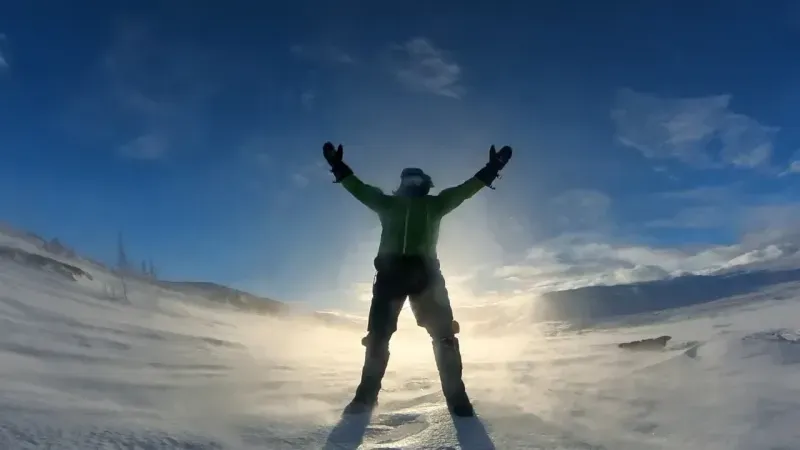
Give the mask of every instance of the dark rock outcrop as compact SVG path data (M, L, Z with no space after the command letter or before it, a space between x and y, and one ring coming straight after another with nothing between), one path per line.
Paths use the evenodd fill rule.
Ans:
M0 257L14 261L24 266L54 273L74 281L81 277L92 279L92 276L81 268L39 254L31 253L16 248L4 246L0 246Z
M663 350L665 347L668 341L672 339L671 336L664 335L656 338L651 338L618 344L619 348L634 350Z

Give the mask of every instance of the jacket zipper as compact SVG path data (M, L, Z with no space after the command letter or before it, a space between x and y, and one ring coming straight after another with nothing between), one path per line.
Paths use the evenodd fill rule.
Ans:
M410 205L408 204L407 203L406 208L404 224L403 247L402 253L405 255L406 254L407 246L407 239L408 227L410 211Z
M411 205L406 205L406 218L405 223L403 226L403 253L405 256L406 252L406 247L408 244L408 217L411 210Z
M425 208L425 245L429 248L430 248L431 242L431 236L429 222L429 211L428 204L426 201Z

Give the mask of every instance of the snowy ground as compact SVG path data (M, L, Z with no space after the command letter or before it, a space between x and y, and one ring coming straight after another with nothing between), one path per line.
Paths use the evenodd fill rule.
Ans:
M771 331L796 329L800 320L800 290L788 284L744 301L728 301L576 331L553 332L553 327L516 325L490 334L462 333L466 383L479 415L477 419L452 419L442 404L430 347L422 330L406 323L393 340L391 361L380 408L371 419L341 420L340 411L350 398L359 372L363 350L358 332L210 308L147 285L130 285L130 304L109 300L102 275L76 282L8 261L0 261L0 448L5 449L398 449L696 449L711 450L800 448L800 348L789 331L780 339ZM631 352L618 349L614 343L665 334L673 335L672 350L661 352ZM684 353L688 341L702 342L693 358Z

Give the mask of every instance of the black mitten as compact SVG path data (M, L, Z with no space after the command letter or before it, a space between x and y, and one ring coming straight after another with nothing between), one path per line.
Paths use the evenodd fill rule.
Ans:
M499 171L503 169L510 159L512 154L512 148L509 146L502 147L500 151L496 151L495 146L491 145L489 153L489 162L481 169L476 173L475 177L482 181L486 186L491 187L492 182L498 177Z
M334 175L336 183L340 182L345 178L353 173L349 166L346 165L343 161L343 146L340 144L336 150L331 142L326 142L323 146L323 155L328 163L331 167L331 171Z

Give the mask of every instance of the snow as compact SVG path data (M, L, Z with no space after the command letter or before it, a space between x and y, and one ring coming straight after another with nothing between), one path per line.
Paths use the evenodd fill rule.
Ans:
M372 417L340 417L357 381L363 354L360 330L291 318L277 318L238 311L140 281L129 281L127 302L108 295L107 287L115 277L95 266L80 266L93 276L76 280L0 258L0 448L5 449L451 449L749 449L789 449L800 443L800 394L798 324L800 313L800 284L788 282L734 298L673 310L608 319L583 328L550 323L489 321L494 328L464 326L461 338L467 386L479 417L455 420L445 411L429 342L404 311L405 322L392 341L392 354L379 408ZM616 343L662 335L674 336L663 352L634 352L618 349Z

